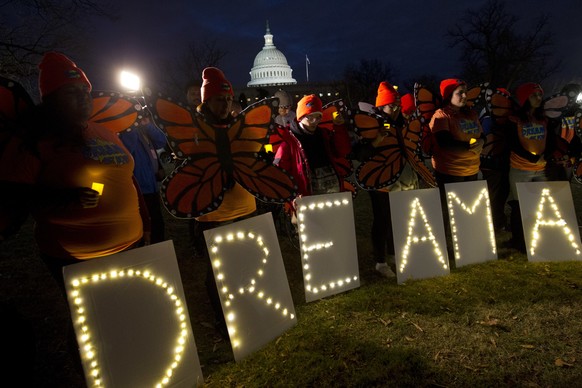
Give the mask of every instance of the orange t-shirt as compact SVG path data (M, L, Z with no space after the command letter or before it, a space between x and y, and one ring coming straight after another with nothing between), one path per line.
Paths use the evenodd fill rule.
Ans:
M218 209L196 218L197 221L204 222L220 222L232 220L249 214L256 210L256 204L255 197L247 191L239 184L235 183L233 187L225 192L223 200Z
M547 121L545 120L538 121L534 119L527 123L521 121L515 117L509 118L517 124L517 137L520 144L524 149L534 155L540 155L545 152L547 137ZM510 157L510 166L513 168L526 171L541 171L545 169L545 159L538 163L534 163L518 155L514 152L511 152Z
M469 142L471 138L478 139L483 132L476 112L472 111L466 113L447 108L437 110L432 117L429 125L432 133L436 133L440 131L449 131L454 139L460 141ZM436 171L444 174L456 176L470 176L478 173L480 164L480 155L470 150L456 150L444 149L439 146L438 142L434 141L433 156L433 164Z
M33 206L31 213L36 221L35 234L40 252L53 257L66 258L89 259L108 255L122 251L142 238L143 228L139 209L137 192L132 179L134 163L132 157L116 136L107 129L96 124L90 123L83 133L86 145L82 149L62 146L56 146L54 140L43 140L38 145L40 158L24 150L17 139L13 139L3 154L0 166L0 179L22 183L37 184L43 187L58 189L85 187L91 188L93 182L102 183L104 188L97 207L86 209L77 204L70 204L66 206Z

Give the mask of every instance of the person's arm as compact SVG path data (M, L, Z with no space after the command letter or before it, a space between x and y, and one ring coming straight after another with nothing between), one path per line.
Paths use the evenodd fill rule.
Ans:
M148 211L147 206L140 189L135 176L132 176L132 181L138 196L138 200L139 212L142 220L143 228L143 235L142 240L143 238L144 245L149 245L151 241L151 218Z

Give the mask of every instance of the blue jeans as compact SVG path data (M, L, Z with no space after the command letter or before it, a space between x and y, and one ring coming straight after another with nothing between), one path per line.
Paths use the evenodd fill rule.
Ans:
M540 182L549 180L545 170L537 171L533 171L521 170L511 167L509 172L510 195L508 200L513 200L517 201L518 199L516 183L525 182Z

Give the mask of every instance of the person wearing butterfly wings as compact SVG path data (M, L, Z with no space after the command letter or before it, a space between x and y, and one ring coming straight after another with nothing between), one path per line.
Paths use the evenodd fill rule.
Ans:
M13 137L2 156L0 167L0 180L15 187L29 186L26 206L35 220L35 238L43 260L64 291L61 267L81 261L109 255L131 248L145 236L144 230L149 230L149 218L133 176L134 160L116 135L108 129L89 120L92 112L91 84L83 71L65 55L55 52L47 52L44 56L40 65L39 83L42 102L34 111L18 137ZM91 189L100 183L102 192Z
M216 322L215 327L224 338L228 338L227 332L219 296L210 262L210 257L204 242L204 231L251 217L256 214L256 204L255 197L246 190L238 183L233 181L231 186L224 193L223 200L217 209L196 218L196 230L193 239L203 239L195 245L202 247L204 256L208 265L206 277L206 288L215 313ZM228 126L234 119L231 114L234 96L233 87L219 68L210 67L203 70L201 92L202 103L196 109L212 127L216 132L222 129L226 131Z
M440 191L443 213L447 226L449 222L446 201L445 184L450 183L474 181L478 179L480 163L480 154L484 144L485 136L476 112L467 106L467 84L461 79L446 79L440 82L440 91L443 101L442 108L436 110L430 121L429 126L434 140L433 145L432 163L435 170L436 180ZM454 258L451 243L452 239L449 228L445 227L448 242L447 246L450 258Z
M389 196L389 192L410 190L419 188L418 176L412 168L409 163L405 163L399 178L394 184L379 190L374 189L368 190L371 201L373 217L371 235L374 258L376 262L375 269L383 276L387 278L395 278L395 253ZM374 156L383 143L385 137L391 133L395 138L397 129L404 128L408 123L408 118L404 115L401 97L395 87L384 81L379 84L376 100L372 112L380 115L385 121L386 129L369 141L362 140L353 148L357 159L365 162ZM407 114L410 113L410 108L407 104Z
M513 127L509 131L510 161L510 169L509 173L510 193L508 201L511 208L510 223L512 237L510 242L513 247L525 253L525 243L516 186L517 182L536 182L549 180L546 167L546 155L551 155L556 141L553 131L548 130L548 121L544 114L542 103L543 90L539 84L530 82L518 86L515 93L519 106L514 115L509 117Z

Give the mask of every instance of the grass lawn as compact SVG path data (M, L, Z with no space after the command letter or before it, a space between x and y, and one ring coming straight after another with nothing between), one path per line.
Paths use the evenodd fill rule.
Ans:
M229 343L221 339L212 326L212 313L204 285L206 263L193 259L190 251L187 221L167 218L167 236L174 240L192 324L203 372L208 387L319 386L383 386L446 387L485 386L553 387L582 386L582 262L529 263L526 257L504 246L510 235L503 233L497 236L499 260L455 269L448 276L408 282L403 285L382 278L374 272L369 237L371 218L368 196L362 192L355 201L356 225L361 287L320 301L305 304L299 253L285 235L280 235L280 243L299 324L240 363L234 363ZM2 350L5 361L2 376L21 376L21 383L15 386L62 387L84 386L84 380L75 366L71 352L68 311L64 299L55 283L38 259L29 221L17 237L2 243L0 253L0 306L2 313ZM572 190L579 222L582 214L582 186L572 183Z

